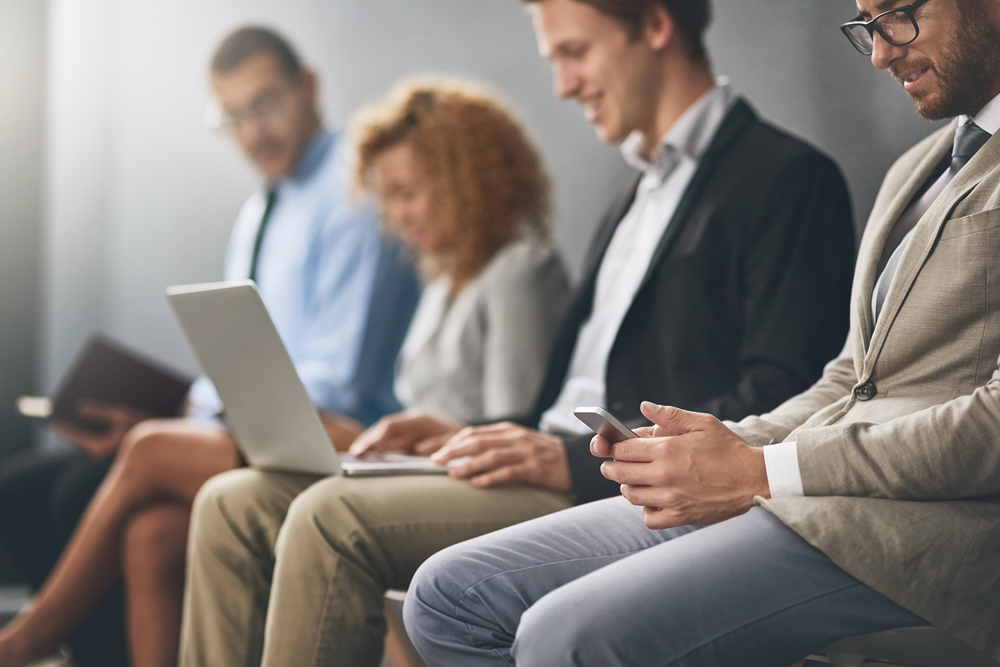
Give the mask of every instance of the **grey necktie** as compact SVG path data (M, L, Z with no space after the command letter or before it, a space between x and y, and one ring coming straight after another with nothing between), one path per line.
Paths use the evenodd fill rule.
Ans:
M951 181L989 139L992 135L982 129L970 120L957 129L954 143L951 163L947 175L946 184ZM901 258L912 239L915 227L906 234L890 257L876 284L876 301L874 313L875 321L877 321Z

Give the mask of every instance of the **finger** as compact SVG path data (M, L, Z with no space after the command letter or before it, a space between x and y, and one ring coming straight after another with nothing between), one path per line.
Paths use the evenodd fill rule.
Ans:
M683 518L676 512L672 510L663 508L647 506L643 508L643 520L646 527L652 530L660 530L685 525Z
M643 427L632 429L635 434L640 438L644 438L655 437L654 433L656 426L646 426L648 427Z
M524 457L520 452L510 449L494 448L472 457L467 461L450 469L454 476L464 479L486 472L523 461Z
M59 421L53 421L50 427L53 433L65 440L81 443L95 439L94 433L80 428L67 422Z
M650 485L657 484L662 476L652 465L645 463L637 463L616 461L605 461L601 466L601 472L606 478L619 484Z
M657 434L670 435L681 435L696 430L703 430L706 425L706 418L710 418L709 415L685 411L673 406L662 406L647 401L641 404L641 412L657 426L661 427L664 431L657 431Z
M384 433L384 424L379 422L362 433L354 441L349 449L349 453L354 456L362 456L371 451L376 450Z
M525 482L529 471L526 466L519 464L502 467L474 477L470 480L470 484L477 488L484 488L502 486Z
M450 438L446 433L441 435L432 436L417 442L414 448L415 453L422 456L429 456L440 449Z
M131 407L120 404L109 403L90 399L80 399L75 406L78 414L85 417L117 423L124 423L133 424L144 419L148 418L149 414Z
M611 443L606 439L599 435L595 435L591 442L590 449L593 456L601 458L611 458Z
M632 504L638 506L662 508L671 505L670 494L663 489L650 486L626 484L621 484L621 494Z
M661 445L664 439L656 438L636 438L615 443L610 445L610 457L617 461L636 462L649 462L656 459L659 452L662 456Z
M473 457L487 450L512 444L509 438L492 435L477 428L468 432L464 429L430 457L440 464L456 458Z
M521 428L517 425L508 421L500 422L471 427L467 427L476 432L490 433L508 430L514 428Z

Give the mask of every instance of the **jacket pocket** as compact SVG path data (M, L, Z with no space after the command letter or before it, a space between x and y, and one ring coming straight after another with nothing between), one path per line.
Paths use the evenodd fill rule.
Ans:
M943 242L953 239L978 233L993 229L1000 228L1000 208L992 209L953 219L947 222L939 239Z

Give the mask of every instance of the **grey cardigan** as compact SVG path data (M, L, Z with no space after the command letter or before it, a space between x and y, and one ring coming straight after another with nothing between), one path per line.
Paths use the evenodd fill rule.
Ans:
M545 373L548 355L571 292L566 271L555 249L530 240L517 240L502 247L482 270L458 295L451 295L451 280L443 276L425 287L398 360L395 390L403 405L467 423L494 419L531 410Z

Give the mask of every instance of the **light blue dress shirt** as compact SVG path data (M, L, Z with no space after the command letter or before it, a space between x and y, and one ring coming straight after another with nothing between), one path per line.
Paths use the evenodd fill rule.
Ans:
M399 244L381 238L379 222L371 206L356 203L350 198L351 168L347 141L338 134L322 129L310 143L292 174L273 185L278 195L265 231L257 265L258 290L309 394L316 406L330 413L350 416L366 424L400 408L392 392L394 362L419 296L419 283L409 262L401 256ZM268 197L263 190L253 194L243 206L232 233L226 259L225 280L243 280L249 276L254 247ZM218 398L207 380L199 380L191 393L192 413L203 415L219 408Z

